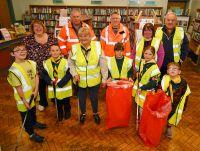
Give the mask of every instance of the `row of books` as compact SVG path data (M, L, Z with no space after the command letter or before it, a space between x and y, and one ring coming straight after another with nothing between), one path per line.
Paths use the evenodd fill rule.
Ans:
M56 14L31 14L31 18L33 19L46 20L58 20L59 19L59 15L58 14L54 15Z

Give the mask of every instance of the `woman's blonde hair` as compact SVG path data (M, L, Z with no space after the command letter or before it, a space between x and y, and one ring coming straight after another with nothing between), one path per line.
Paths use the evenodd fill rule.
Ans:
M46 31L46 27L42 21L38 20L33 20L30 26L30 31L34 34L35 34L34 31L34 24L38 24L42 26L43 28L43 32L46 33L47 29Z
M90 35L90 31L88 27L84 26L86 27L81 27L78 31L78 35L82 35L84 32L86 35Z

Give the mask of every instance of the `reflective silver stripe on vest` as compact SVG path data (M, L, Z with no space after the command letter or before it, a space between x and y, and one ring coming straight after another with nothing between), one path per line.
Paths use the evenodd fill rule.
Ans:
M86 67L88 69L94 69L98 67L95 65L90 65L92 66L82 67L76 67L81 71L86 71Z
M70 42L79 42L79 40L77 39L72 39L68 38L67 41Z
M17 101L17 105L23 105L25 103L22 101ZM28 100L24 100L29 103L30 101L30 99L26 99Z
M59 36L57 37L58 39L59 40L63 42L66 42L66 40L65 40Z
M59 49L65 49L67 47L64 45L59 47L61 48Z
M106 41L106 38L102 36L100 36L100 40L101 39L104 41Z
M16 68L12 66L10 69L10 71L11 71L16 74L17 74L17 75L20 79L23 86L22 88L24 93L25 92L26 92L32 89L32 87L28 85L24 77L20 71L19 72L17 68L16 70ZM14 93L17 93L16 89L14 89Z
M87 75L87 79L91 79L98 78L100 77L100 73L98 73L94 75ZM80 80L86 80L86 77L81 77Z
M68 87L60 88L56 87L56 92L62 92L72 89L72 86L66 86ZM53 87L48 87L48 91L53 91Z
M139 100L143 102L144 102L145 98L146 97L140 94L139 97L140 98L144 100Z
M156 69L152 71L151 76L154 76L160 73L160 70L158 69Z
M174 56L180 56L179 53L174 53Z

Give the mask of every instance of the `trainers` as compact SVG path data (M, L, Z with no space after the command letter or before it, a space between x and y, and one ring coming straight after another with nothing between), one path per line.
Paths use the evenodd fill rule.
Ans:
M69 119L71 116L71 112L65 112L64 118L67 119Z
M167 127L166 132L165 134L167 138L172 139L172 128L171 127Z
M100 118L98 114L97 113L93 115L95 123L98 124L100 124Z
M39 135L35 133L31 135L30 134L30 139L38 143L42 143L44 141L44 137Z
M48 126L47 125L39 122L36 122L35 126L34 124L34 128L43 129L44 129Z
M45 106L39 105L38 108L39 111L44 111L45 108L43 107Z
M84 124L86 116L85 114L81 114L80 119L80 123Z

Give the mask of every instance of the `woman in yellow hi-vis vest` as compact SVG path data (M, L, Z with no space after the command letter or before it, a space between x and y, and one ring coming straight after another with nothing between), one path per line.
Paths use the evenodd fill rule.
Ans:
M168 125L166 131L166 136L170 138L172 138L172 130L171 125L177 126L181 119L183 111L184 111L186 106L188 97L191 92L189 87L187 83L180 75L181 71L179 63L172 62L168 64L167 68L167 72L168 74L163 76L161 83L162 88L171 98L172 106L172 110L168 117Z
M61 121L63 120L63 116L66 120L67 119L71 117L71 113L70 98L72 95L72 86L71 77L72 77L69 71L69 69L67 59L61 57L61 51L58 45L52 45L50 48L51 58L50 58L43 62L44 69L46 69L43 72L43 78L46 82L48 85L48 97L54 101L58 101L54 103L56 103L58 111L58 120ZM53 85L56 85L55 92L57 94L54 94ZM64 107L64 111L63 113L63 109Z
M109 70L108 77L109 80L114 79L126 79L130 81L133 81L133 70L132 66L133 62L133 59L128 58L123 55L124 48L123 43L116 43L114 47L115 56L113 57L106 57L108 70Z
M102 54L102 52L100 42L96 41L91 41L91 36L88 28L86 27L81 27L78 32L78 36L80 41L80 43L73 45L72 46L72 50L69 54L69 58L68 58L70 70L74 80L78 85L78 95L79 103L81 111L80 119L80 123L84 123L85 122L86 114L86 98L87 90L89 90L89 94L93 112L93 116L95 121L95 123L99 124L100 122L100 118L98 114L98 92L99 86L101 82L104 83L106 82L107 73L106 62L105 58Z
M157 88L158 80L160 75L160 71L154 59L155 57L155 49L153 46L149 46L145 48L143 52L144 57L145 58L141 60L139 71L137 74L137 79L134 84L133 91L133 97L135 97L135 100L137 104L139 107L139 112L140 116L141 116L143 105L145 101L146 95L148 92L149 91L153 91Z
M163 45L160 39L154 37L155 33L154 27L153 24L149 23L146 23L143 28L142 33L143 36L142 36L141 40L137 42L136 47L133 51L133 57L135 58L134 67L136 70L137 72L139 69L140 60L144 58L143 53L144 48L148 46L153 46L155 49L155 60L159 68L161 67L163 62L164 56L165 55Z
M46 128L46 124L44 124L37 122L36 117L36 109L34 99L30 104L30 100L32 95L36 98L38 93L38 89L39 79L36 69L36 64L35 62L30 60L26 60L27 55L27 51L24 45L20 45L15 47L11 53L11 54L15 59L15 60L11 67L10 67L7 79L10 85L13 87L14 91L14 97L16 101L17 107L22 119L22 125L25 130L29 135L30 139L34 140L34 141L39 143L43 142L44 138L34 132L34 128L38 128L42 129Z

